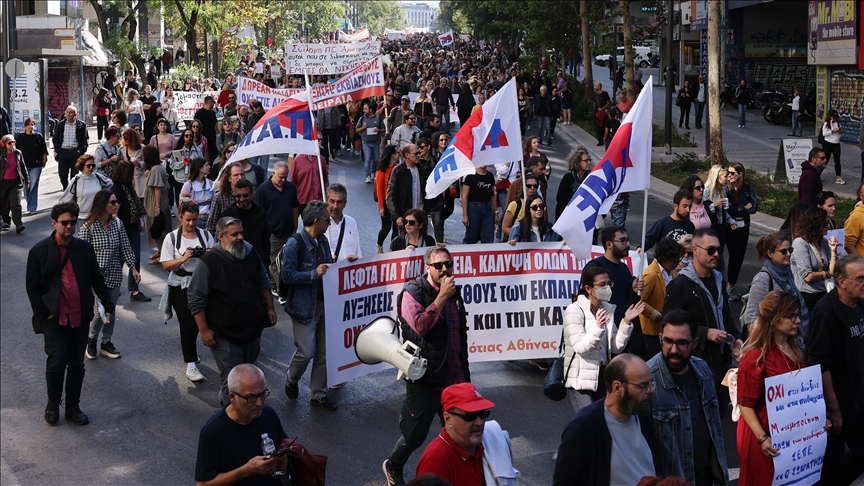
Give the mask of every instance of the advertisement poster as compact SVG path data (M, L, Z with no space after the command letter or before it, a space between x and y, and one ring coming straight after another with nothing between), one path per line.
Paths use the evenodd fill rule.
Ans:
M857 65L857 36L858 22L856 16L856 5L854 0L808 0L808 64L825 65Z
M560 243L520 243L515 246L506 244L470 245L448 245L454 265L452 271L464 301L467 313L469 362L556 358L561 337L564 312L578 289L582 268L587 261L578 262L568 247ZM344 261L332 265L322 279L325 292L328 382L332 385L389 368L390 364L366 365L357 360L354 348L355 339L359 331L379 316L397 318L396 307L397 298L405 283L425 273L423 259L424 248L375 255L352 262ZM636 253L623 260L632 268L639 261ZM591 256L601 256L602 248L595 245Z
M773 458L774 466L773 486L809 486L819 481L827 443L827 433L824 429L826 422L826 410L822 385L821 366L815 365L796 371L771 377L765 379L765 403L767 408L769 433L773 448L779 449L780 454Z
M370 42L330 44L287 43L285 57L287 74L293 74L328 75L345 73L355 69L363 63L380 54L382 44L378 41L368 41Z
M14 114L10 113L13 120L13 131L14 135L24 132L24 122L26 118L33 118L36 122L35 131L43 133L44 115L42 101L42 89L43 83L41 79L39 61L29 62L24 61L24 74L14 80L10 79L11 98L14 103Z
M828 90L829 86L828 77L828 66L816 66L816 111L815 118L818 120L823 120L827 112L828 100ZM820 129L820 123L814 123L814 136L817 136Z
M265 84L254 79L243 76L239 76L238 81L237 92L238 96L237 103L238 106L248 106L249 100L254 99L260 101L265 111L274 107L286 99L295 94L306 90L299 88L271 88Z
M834 69L831 74L830 83L830 109L837 110L841 127L844 131L841 135L841 141L851 142L857 144L862 122L864 118L864 71L855 69Z
M813 139L803 138L785 138L781 140L781 146L778 158L778 173L779 171L779 165L782 164L790 184L798 184L801 173L801 165L804 161L808 161L809 152L813 147Z

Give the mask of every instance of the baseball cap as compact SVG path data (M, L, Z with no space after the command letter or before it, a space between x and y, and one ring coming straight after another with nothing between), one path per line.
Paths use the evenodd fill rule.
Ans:
M467 382L449 386L443 390L441 401L443 410L448 411L457 408L467 412L476 412L496 407L494 403L482 397L473 384Z
M404 101L409 101L410 103L410 97L408 95L404 95L401 99Z

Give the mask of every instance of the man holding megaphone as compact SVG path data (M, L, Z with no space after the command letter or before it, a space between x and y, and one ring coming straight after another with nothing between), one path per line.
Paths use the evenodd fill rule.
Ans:
M403 339L417 344L420 349L420 356L428 361L426 371L417 381L406 381L406 397L400 416L400 429L402 433L389 457L382 464L389 486L404 485L403 468L411 454L423 445L435 415L442 416L441 403L442 390L451 385L470 381L468 362L467 326L464 304L453 276L453 262L449 251L442 247L430 247L424 255L425 274L407 283L397 299L397 311Z

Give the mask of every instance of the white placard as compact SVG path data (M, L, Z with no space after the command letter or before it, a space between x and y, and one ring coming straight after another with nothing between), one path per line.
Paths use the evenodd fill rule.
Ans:
M249 102L253 99L260 101L265 111L269 110L290 97L306 90L301 88L271 88L267 85L254 79L243 76L238 77L237 90L237 102L238 106L248 106Z
M379 55L381 48L381 43L377 41L354 43L326 44L292 43L287 44L285 57L286 63L286 70L288 74L295 74L326 75L346 73L353 70L365 62Z

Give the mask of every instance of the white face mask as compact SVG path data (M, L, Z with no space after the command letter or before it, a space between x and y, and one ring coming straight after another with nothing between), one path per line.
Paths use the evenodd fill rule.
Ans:
M611 286L607 285L595 290L595 297L599 300L604 302L608 302L612 297L612 290Z

